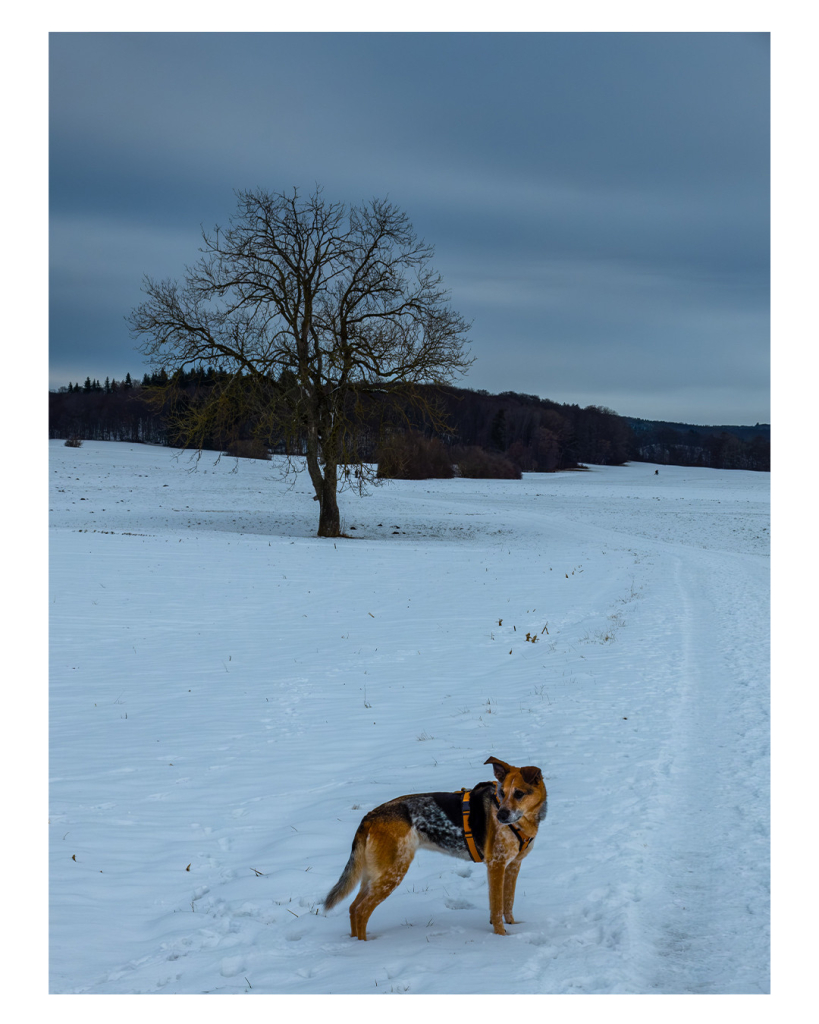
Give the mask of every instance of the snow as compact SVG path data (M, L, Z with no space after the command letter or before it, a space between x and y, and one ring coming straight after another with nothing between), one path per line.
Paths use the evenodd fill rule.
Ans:
M277 463L235 461L206 452L197 465L165 448L86 441L80 449L50 441L50 989L51 993L501 994L769 992L769 476L756 473L631 464L503 481L396 481L362 497L342 494L343 526L353 539L317 539L317 510L306 475L283 483ZM356 826L367 809L403 793L460 789L493 777L483 762L490 756L543 768L550 810L521 872L515 910L521 921L499 937L490 928L485 868L420 850L403 883L372 915L367 943L349 938L347 900L325 916L320 904L345 865Z

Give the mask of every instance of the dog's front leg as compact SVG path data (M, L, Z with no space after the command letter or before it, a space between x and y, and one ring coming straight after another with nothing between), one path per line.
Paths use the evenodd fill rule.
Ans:
M487 865L490 909L490 921L496 934L505 935L506 931L504 927L503 919L504 876L507 867L503 861L498 860L491 862Z
M516 859L507 865L504 877L503 886L503 915L506 923L512 924L516 923L513 914L513 907L515 895L515 890L518 874L522 863L522 859Z

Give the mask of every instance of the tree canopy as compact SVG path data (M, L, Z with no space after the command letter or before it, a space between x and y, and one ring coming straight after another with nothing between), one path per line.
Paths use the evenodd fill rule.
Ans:
M215 363L228 372L203 403L180 405L178 425L187 443L205 438L215 425L252 416L259 436L288 436L293 452L304 456L320 507L319 536L338 536L340 528L337 494L342 466L341 486L354 480L359 487L372 476L363 459L358 412L367 395L387 396L401 393L397 409L415 404L434 420L436 414L422 385L452 383L472 363L465 350L469 324L450 307L441 277L431 266L433 247L419 240L406 214L384 198L356 206L328 202L318 187L305 199L297 192L237 191L237 210L227 227L203 232L199 260L186 270L184 284L144 278L146 298L127 318L142 352L157 369L166 371L171 388L175 371Z

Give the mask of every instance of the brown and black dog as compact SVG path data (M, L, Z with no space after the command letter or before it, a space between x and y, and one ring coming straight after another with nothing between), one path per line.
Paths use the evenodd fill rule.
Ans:
M418 848L432 849L464 859L487 863L491 923L496 934L506 934L504 923L514 924L513 909L516 880L523 859L528 853L547 808L547 794L540 769L534 766L514 767L492 756L484 764L492 764L498 782L480 782L471 791L413 794L396 798L373 809L362 820L354 837L351 855L340 877L323 902L327 911L348 895L360 879L361 889L350 907L351 935L365 941L367 923L374 909L400 884Z

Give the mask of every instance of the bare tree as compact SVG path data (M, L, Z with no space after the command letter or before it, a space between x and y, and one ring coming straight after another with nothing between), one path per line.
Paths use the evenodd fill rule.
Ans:
M467 322L450 308L440 275L431 268L432 247L418 239L405 213L381 198L356 207L326 201L319 186L309 197L259 190L237 192L238 208L228 227L202 233L201 258L186 270L185 285L145 278L143 290L149 296L127 319L145 357L168 373L211 362L230 372L205 403L187 408L182 423L186 443L199 447L213 425L237 415L251 416L258 434L273 439L286 438L303 455L320 507L318 536L339 536L340 520L337 496L341 467L341 485L361 486L375 476L362 457L360 413L366 394L401 395L401 402L434 417L424 385L448 385L473 362L466 354Z

